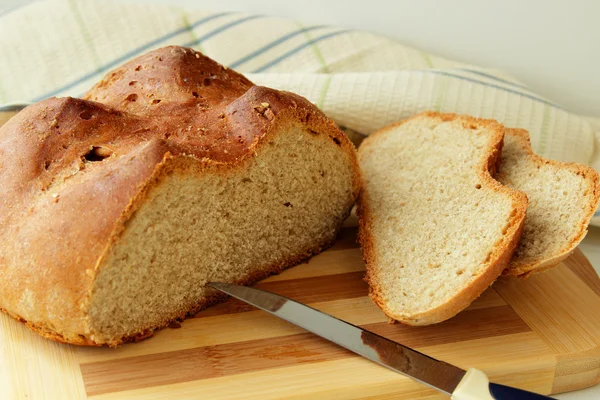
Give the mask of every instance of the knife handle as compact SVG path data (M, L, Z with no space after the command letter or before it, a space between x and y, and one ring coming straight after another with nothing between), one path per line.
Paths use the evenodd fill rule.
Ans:
M452 394L451 399L454 400L532 400L551 399L550 397L507 386L491 383L485 373L474 368L470 368L458 385Z

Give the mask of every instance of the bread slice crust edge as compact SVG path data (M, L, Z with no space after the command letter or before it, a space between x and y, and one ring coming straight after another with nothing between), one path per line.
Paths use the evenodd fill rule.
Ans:
M568 170L578 175L583 176L590 186L592 193L592 201L585 206L586 211L585 216L582 220L577 235L558 252L551 257L534 262L522 263L518 263L513 260L503 272L504 275L510 275L525 278L534 273L542 272L557 265L571 255L577 246L585 237L587 233L588 224L593 216L600 200L600 179L598 173L592 168L588 166L576 163L558 161L545 158L536 154L533 150L531 145L529 132L524 129L510 128L506 128L506 133L514 136L518 141L521 148L530 158L530 160L539 166L546 165L550 165L559 168Z
M479 166L478 176L481 180L482 186L507 195L511 198L513 205L513 211L505 229L506 233L501 241L494 246L483 273L475 277L461 290L446 302L438 306L417 314L405 315L397 314L386 305L375 277L378 269L374 241L372 233L373 215L369 209L368 200L369 193L364 184L357 202L357 214L359 218L359 233L358 238L366 265L366 274L364 279L369 285L369 295L373 302L390 318L390 322L396 321L415 326L427 325L444 321L454 316L467 307L492 284L507 266L515 250L522 233L528 201L525 194L501 184L492 177L496 170L499 162L503 143L504 127L495 121L448 113L442 113L427 111L407 119L383 128L365 139L358 151L360 157L362 146L368 146L376 140L381 135L402 125L413 118L435 118L445 122L450 121L459 121L467 127L472 125L485 128L494 132L490 137L490 150L487 156Z

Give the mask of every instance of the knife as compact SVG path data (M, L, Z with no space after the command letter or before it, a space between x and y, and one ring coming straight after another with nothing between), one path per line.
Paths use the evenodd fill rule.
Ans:
M550 397L490 382L485 373L472 367L466 371L450 364L438 360L398 343L290 299L273 293L249 287L225 283L209 282L207 285L229 295L296 325L396 372L409 377L450 396L454 400L517 400L550 399Z

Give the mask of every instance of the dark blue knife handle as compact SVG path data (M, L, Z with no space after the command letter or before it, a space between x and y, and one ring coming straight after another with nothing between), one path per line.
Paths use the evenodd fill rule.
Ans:
M489 389L491 394L494 399L499 400L532 400L553 399L550 397L546 396L523 390L494 383L489 383Z

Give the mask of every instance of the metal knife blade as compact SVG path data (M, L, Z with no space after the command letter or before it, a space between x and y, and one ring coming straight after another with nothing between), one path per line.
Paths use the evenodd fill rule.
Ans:
M410 348L368 331L285 297L272 293L248 287L224 283L211 282L206 285L212 287L303 328L379 364L399 373L410 377L441 392L451 395L465 375L466 371L447 363L435 359Z

